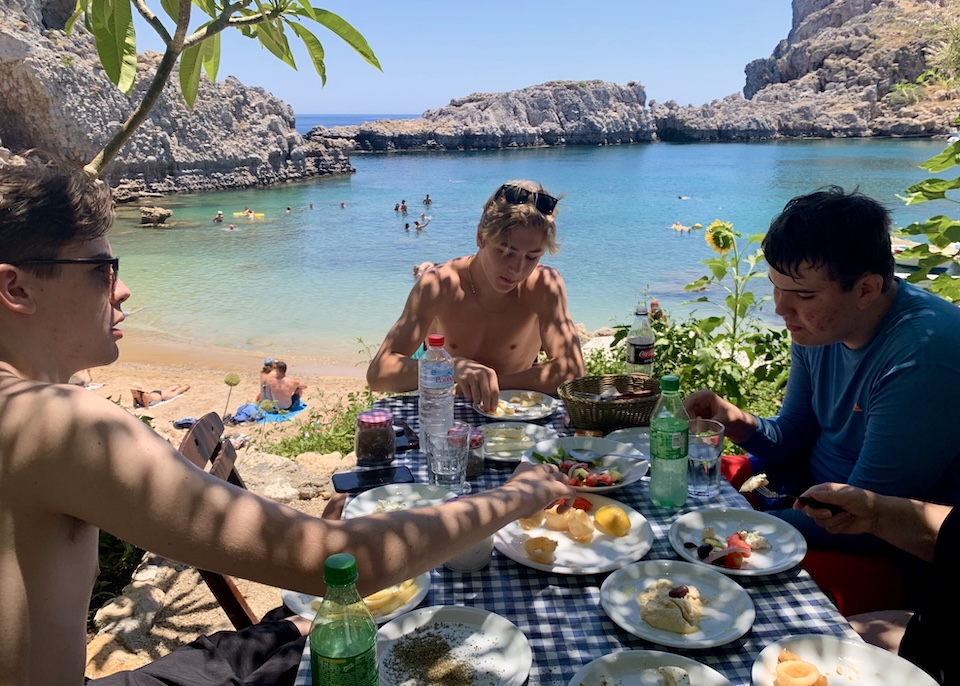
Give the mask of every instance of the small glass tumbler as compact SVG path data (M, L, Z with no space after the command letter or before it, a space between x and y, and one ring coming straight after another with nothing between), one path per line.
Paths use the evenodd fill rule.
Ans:
M698 498L718 497L720 490L720 457L722 450L725 427L718 421L706 419L691 419L689 423L688 456L688 495Z
M468 493L470 488L466 481L466 469L469 446L470 426L463 421L454 421L450 428L443 432L434 433L429 431L424 434L424 448L428 463L430 484L449 490L458 495Z
M490 562L494 546L494 540L493 536L489 536L477 544L463 551L463 552L444 562L444 567L450 570L460 572L473 572L478 571L486 567Z

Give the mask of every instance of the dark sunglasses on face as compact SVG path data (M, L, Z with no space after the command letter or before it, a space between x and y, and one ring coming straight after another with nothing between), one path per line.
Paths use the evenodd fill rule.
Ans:
M44 258L20 260L15 262L9 263L14 266L37 265L82 265L105 266L109 265L110 269L108 274L110 289L112 293L118 280L119 261L119 257L87 257L85 258Z
M531 197L533 198L533 203L537 210L546 215L552 214L558 202L558 199L545 193L528 190L519 186L510 184L504 184L499 188L495 197L499 198L503 197L508 203L516 205L521 204L526 204Z

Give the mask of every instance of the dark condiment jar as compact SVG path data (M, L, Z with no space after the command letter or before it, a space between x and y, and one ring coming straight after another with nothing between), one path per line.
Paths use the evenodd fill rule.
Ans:
M484 433L478 428L471 428L470 440L466 470L466 478L477 478L482 474L484 467Z
M355 450L358 467L378 467L387 465L394 460L396 452L396 437L393 425L393 414L385 410L369 410L359 414L356 421L357 425L355 435Z

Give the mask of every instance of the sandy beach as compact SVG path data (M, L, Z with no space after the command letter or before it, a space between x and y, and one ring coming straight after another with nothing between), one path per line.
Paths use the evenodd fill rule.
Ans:
M120 358L111 365L92 369L92 392L115 401L119 399L122 407L134 410L130 388L141 388L149 391L168 388L177 384L190 384L190 389L179 397L148 409L137 408L135 413L152 417L154 429L177 445L186 432L173 427L172 422L185 417L197 418L210 411L223 414L230 389L224 382L224 376L231 372L237 373L242 381L230 393L228 412L233 413L242 403L254 400L259 388L259 373L264 357L276 355L270 351L250 352L231 349L186 345L181 342L136 332L126 332L119 344ZM309 358L287 358L288 376L300 379L309 385L302 400L311 408L329 404L351 392L360 391L366 386L365 378L366 366L335 365L325 359ZM252 427L271 426L271 438L292 429L310 412L304 412L288 422L268 425L249 425L237 427L236 432L246 433L256 440Z

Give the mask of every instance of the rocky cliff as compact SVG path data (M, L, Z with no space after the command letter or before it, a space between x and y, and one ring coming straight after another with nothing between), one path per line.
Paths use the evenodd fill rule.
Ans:
M747 64L744 91L701 106L649 102L640 82L619 85L598 81L556 81L508 93L474 94L423 114L422 119L315 130L303 138L295 131L293 110L262 89L248 87L231 77L214 84L202 78L195 109L187 110L175 85L169 85L156 108L107 171L107 180L131 193L197 191L268 184L326 174L351 172L347 151L488 149L551 145L596 145L649 141L758 140L780 138L946 134L960 109L959 76L936 71L947 33L960 14L960 0L794 0L791 32L768 57ZM80 27L68 38L62 29L75 4L73 0L5 0L0 7L0 146L0 161L35 147L47 156L81 164L90 160L139 100L159 55L140 55L138 83L132 98L122 95L105 76L97 60L92 38Z
M625 86L599 82L553 82L507 93L472 95L423 114L423 119L375 123L310 132L308 139L351 140L359 150L432 149L481 149L560 144L610 144L652 140L695 141L724 140L762 140L789 137L927 136L946 133L960 110L960 91L956 80L932 75L949 28L960 14L960 0L792 0L793 22L788 37L777 45L772 56L747 64L744 91L701 106L681 106L672 101L647 104L643 87L635 81Z
M538 146L563 144L590 145L649 141L655 139L655 126L647 108L645 91L639 83L631 82L624 86L598 81L556 81L516 91L492 94L475 94L453 101L445 107L425 112L421 120L384 121L318 131L307 137L312 140L353 140L359 150L378 151L398 149L483 149Z
M306 141L297 133L292 109L262 89L247 87L231 76L215 84L202 77L194 110L186 108L176 86L179 77L175 71L156 108L106 171L104 178L128 193L148 192L199 191L270 184L319 175L353 172L343 146L335 141ZM48 157L79 165L90 161L141 99L160 56L152 52L139 55L137 84L131 97L124 96L107 78L99 64L92 38L79 24L69 38L62 29L75 4L74 0L7 0L0 9L0 94L0 160L33 148Z

